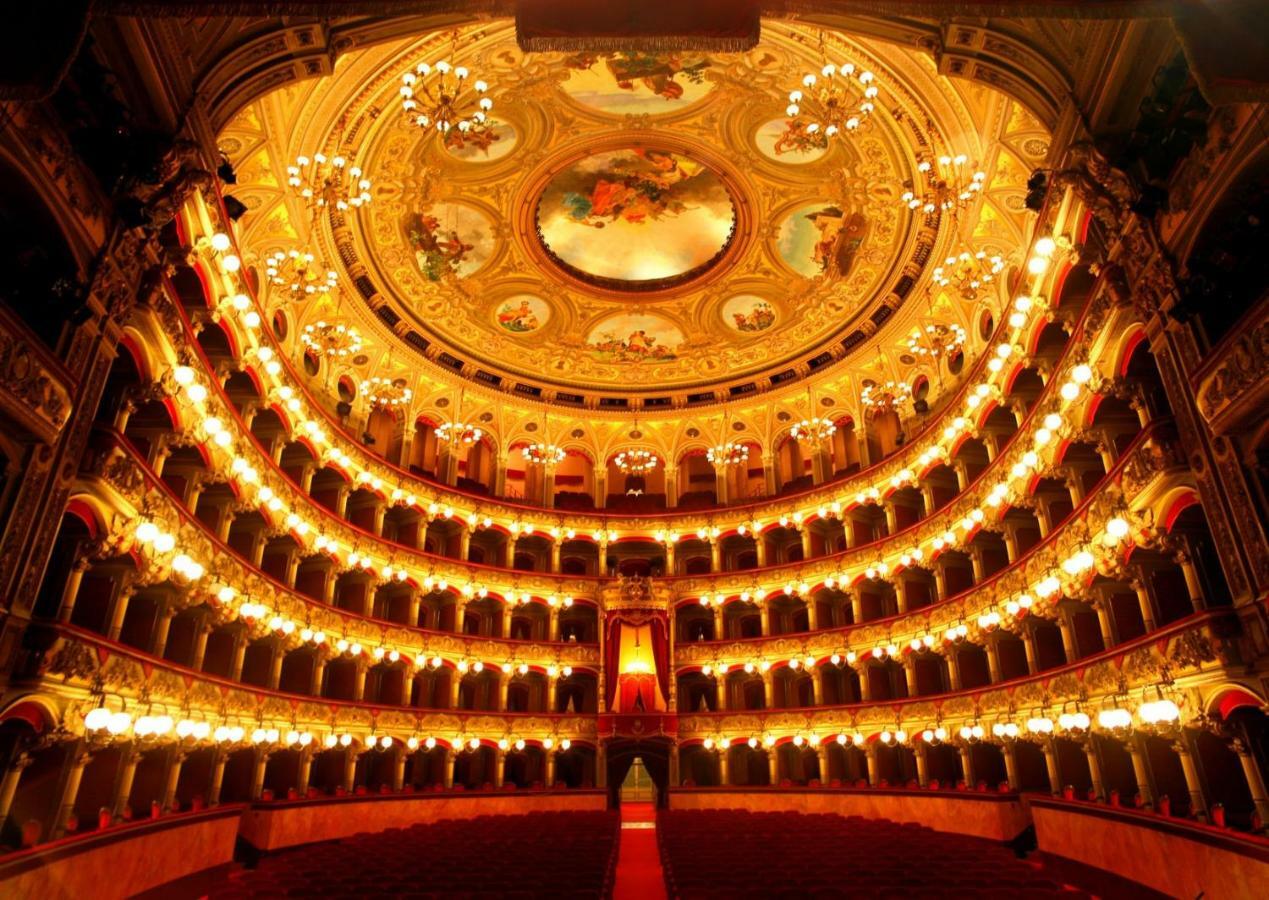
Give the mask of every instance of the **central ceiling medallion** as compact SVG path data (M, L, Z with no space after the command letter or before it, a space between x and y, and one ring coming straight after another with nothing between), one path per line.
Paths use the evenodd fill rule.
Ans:
M737 215L736 202L719 173L710 165L686 153L644 146L634 146L587 154L552 174L538 198L535 213L537 236L550 259L574 278L597 287L622 291L656 291L683 284L709 271L724 255L736 233Z

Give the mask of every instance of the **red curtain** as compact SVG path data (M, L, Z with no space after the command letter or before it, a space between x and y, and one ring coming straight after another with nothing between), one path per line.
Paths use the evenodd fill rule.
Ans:
M611 710L615 707L613 701L615 697L619 678L620 639L622 620L616 617L609 617L607 621L607 634L605 642L605 650L604 667L606 676L604 711Z
M667 622L662 616L657 616L652 623L653 652L656 665L657 678L668 709L670 695L669 690L669 674L670 662L668 656Z

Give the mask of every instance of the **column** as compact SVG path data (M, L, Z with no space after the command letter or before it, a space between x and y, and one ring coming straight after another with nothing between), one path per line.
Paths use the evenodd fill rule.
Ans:
M547 789L553 788L555 783L556 759L556 750L549 750L545 752L545 778L544 783ZM672 764L678 760L676 752L672 758ZM671 778L671 784L674 785L673 772Z
M1266 794L1265 784L1256 762L1247 745L1242 739L1235 739L1231 745L1238 756L1253 801L1254 807L1262 822L1269 822L1269 798Z
M324 674L328 661L328 657L318 652L314 657L309 694L314 697L318 697L322 696L322 689Z
M501 673L498 678L498 693L496 710L503 712L507 712L509 687L512 676L510 673Z
M211 624L205 621L200 621L196 627L191 660L191 668L201 671L205 658L207 644L212 628Z
M416 589L411 589L408 596L408 603L407 624L412 627L425 627L425 624L420 623L419 617L421 608L422 593Z
M722 571L722 553L721 542L717 540L713 540L709 541L711 560L711 572L718 573Z
M937 598L939 600L946 600L949 594L946 577L946 566L940 561L935 561L933 568Z
M989 666L989 676L990 680L993 684L998 683L1003 680L1002 676L998 640L988 640L984 643Z
M675 543L666 541L665 546L665 554L666 562L665 569L666 573L670 575L677 574L677 570L675 562Z
M720 712L725 711L728 707L728 686L726 674L715 674L716 692L716 711Z
M819 779L823 785L827 785L829 781L829 763L828 746L821 742L815 749L817 758L819 774Z
M151 644L151 656L162 659L164 655L172 621L176 614L175 608L165 606L160 608L157 613Z
M443 781L443 786L447 789L452 789L454 784L454 776L456 757L455 751L451 748L445 754Z
M1197 767L1193 755L1190 750L1188 734L1183 733L1179 739L1172 744L1172 749L1177 753L1184 775L1190 800L1190 815L1201 821L1208 821L1207 807Z
M504 601L501 617L501 634L504 639L508 639L511 635L514 607L510 601Z
M557 706L559 675L555 676L548 676L547 683L547 694L546 711L550 713L555 711Z
M1096 799L1105 800L1105 794L1099 755L1097 750L1095 736L1089 735L1083 745L1089 769L1093 792Z
M897 517L897 510L895 504L890 501L883 502L883 508L885 515L888 535L893 535L897 533L899 529Z
M858 679L860 698L860 702L870 702L871 696L871 691L869 673L869 666L865 663L861 662L856 670Z
M343 778L343 786L346 793L353 794L355 787L357 759L359 755L353 748L349 747L345 751L344 769Z
M1042 738L1041 747L1044 755L1051 794L1056 796L1061 794L1063 786L1060 775L1056 748L1053 738Z
M394 760L393 773L393 791L398 793L403 790L407 758L405 745L400 745L397 750Z
M1058 612L1058 622L1065 656L1068 663L1072 663L1079 659L1077 643L1069 614L1063 611Z
M862 602L862 598L858 590L851 592L849 596L852 614L852 623L857 625L863 623Z
M758 567L761 568L768 566L768 558L767 545L765 540L760 533L755 533L754 536L756 554Z
M12 758L5 770L3 780L0 780L0 825L7 820L23 771L32 763L34 758L28 752L20 751Z
M1099 626L1104 647L1108 649L1116 645L1118 641L1114 624L1111 614L1109 597L1105 597L1092 605L1098 617Z
M279 690L282 668L285 658L285 652L280 642L275 642L272 649L272 654L268 679L268 685L271 690Z
M907 613L909 609L908 584L908 580L899 574L894 581L896 604L897 613L901 615Z
M1127 744L1131 759L1137 790L1141 797L1144 805L1153 807L1155 800L1155 794L1149 769L1141 739L1137 735L1128 737Z
M354 701L359 702L363 701L365 692L365 686L367 671L367 665L359 660L355 666L354 679Z
M1028 673L1033 675L1039 672L1036 643L1034 634L1032 629L1024 627L1022 634Z
M773 454L763 453L761 459L765 485L765 495L769 497L774 497L777 493L778 487L776 481L776 474Z
M457 669L450 670L450 679L449 686L450 690L449 709L456 711L459 707L462 676Z
M812 559L814 557L812 534L808 523L802 527L800 531L800 535L803 558L804 561Z
M670 751L668 780L671 786L677 786L681 783L680 774L680 767L679 746L677 742L671 745Z
M719 782L720 786L727 786L729 783L729 752L720 750L718 755L719 763Z
M667 508L676 508L678 497L678 470L677 466L671 465L666 465L664 471L664 479L666 502Z
M601 742L597 744L595 763L596 767L595 780L596 787L601 788L607 788L607 775L606 746Z
M493 782L494 788L500 788L504 785L506 760L506 752L499 748L494 748L495 762L495 772Z
M234 646L234 654L231 665L230 674L230 679L236 681L240 681L247 648L248 640L247 632L244 630L237 635Z
M928 764L928 747L923 741L915 745L914 749L917 771L917 780L919 785L923 788L927 787L929 783Z
M714 634L714 640L721 640L725 638L725 630L724 607L720 605L713 606Z
M557 574L561 572L562 540L553 540L550 546L550 572ZM667 549L667 558L670 552Z
M170 753L165 780L165 786L161 806L164 812L178 811L177 791L182 767L187 754L182 748L173 748Z
M459 534L459 559L463 561L467 561L469 557L471 534L471 530L466 527L460 525Z
M602 578L607 575L608 567L608 541L605 539L598 542L598 576Z
M504 555L503 564L506 569L514 569L514 564L516 545L518 538L514 534L508 536L504 546Z
M208 793L207 803L208 807L214 807L219 805L220 798L223 782L224 772L227 760L227 754L222 750L216 749L214 757L211 781Z
M945 651L949 683L949 690L954 692L961 690L962 683L958 653L954 645Z
M1002 751L1004 758L1007 780L1010 789L1016 791L1020 789L1020 781L1017 766L1017 761L1016 754L1017 750L1016 743L1011 741L1006 741L1002 747Z
M65 834L67 821L73 811L84 769L93 756L80 743L72 750L68 759L57 810L51 833L51 838L58 838Z
M869 744L865 750L865 754L867 766L868 779L870 786L877 786L880 780L879 771L879 763L877 755L877 748L876 744Z
M119 765L111 807L112 814L117 819L121 818L128 805L137 766L140 760L141 754L135 747L129 746L120 755Z
M823 670L819 665L810 667L813 688L812 695L812 705L822 705L824 701Z
M60 621L66 623L70 622L83 577L92 562L86 557L81 557L74 562L63 590L58 615Z
M1016 528L1010 525L1005 525L1003 533L1003 539L1006 549L1008 563L1011 565L1015 563L1019 557L1019 552Z
M135 590L131 587L121 587L116 593L111 610L107 634L108 640L117 641L120 635L130 600Z
M313 754L310 746L301 750L299 755L297 775L296 792L298 796L303 797L307 795L310 783L311 777L312 758Z
M964 743L959 746L958 750L962 771L962 776L966 784L971 787L975 784L974 771L971 744Z
M764 708L769 710L775 708L774 699L775 701L774 667L761 674L764 690Z
M767 752L769 771L769 783L773 786L779 785L779 756L777 747L773 746L767 748Z
M554 642L558 642L561 636L560 623L560 610L556 607L551 607L548 611L548 640Z
M250 800L256 801L261 799L263 791L268 759L272 752L264 747L257 747L253 757L252 780L250 792Z
M1204 610L1206 605L1202 587L1197 570L1189 553L1181 550L1175 557L1175 561L1181 568L1192 605L1196 612Z
M915 697L919 696L918 681L917 660L915 655L909 653L904 656L903 661L907 692L909 698Z
M770 610L766 599L759 601L760 623L761 634L765 637L771 635L770 620Z

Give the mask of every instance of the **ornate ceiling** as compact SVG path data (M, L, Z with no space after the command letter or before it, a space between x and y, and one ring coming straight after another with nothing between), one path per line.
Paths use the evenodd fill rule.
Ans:
M816 371L817 391L857 398L864 379L941 377L905 351L907 335L930 321L958 323L970 334L969 351L981 348L980 307L927 288L932 268L965 246L1009 257L1022 232L1024 180L1048 153L1048 132L1016 102L990 89L941 77L926 55L893 45L767 21L757 48L741 54L522 54L511 21L466 25L458 34L440 33L358 49L339 58L331 75L276 90L244 108L221 133L221 144L239 174L233 193L249 207L241 242L262 261L273 252L306 245L339 274L340 290L297 302L284 290L270 297L293 336L316 319L355 323L365 337L363 351L344 362L353 384L372 374L408 379L421 399L455 381L455 372L536 399L589 396L624 397L750 396L773 388L805 395L798 378ZM495 129L480 141L454 131L446 138L407 122L398 93L403 71L446 57L490 83ZM857 134L818 142L787 126L786 94L827 60L871 69L881 87L877 111ZM285 168L298 154L341 150L373 179L372 203L315 224L286 187ZM899 199L922 153L965 153L987 172L986 189L960 220L912 214Z

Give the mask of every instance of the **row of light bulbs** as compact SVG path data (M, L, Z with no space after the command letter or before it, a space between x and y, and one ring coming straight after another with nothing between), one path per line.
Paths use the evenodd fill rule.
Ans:
M314 420L301 415L304 406L297 391L289 385L279 384L278 391L289 411L303 419L303 427L317 444L325 444L331 439ZM1036 241L1034 253L1028 264L1028 273L1037 278L1043 276L1058 245L1052 238L1046 237ZM227 252L231 245L228 236L218 233L209 243L220 255L221 266L232 276L241 265L236 255ZM1009 325L1017 330L1025 326L1029 313L1035 309L1035 298L1022 295L1015 303L1014 313L1010 316ZM994 375L1003 370L1006 359L1013 355L1015 348L1013 342L1004 342L997 346L997 353L989 359L987 366ZM265 365L266 372L280 381L282 369L272 349L261 344L255 352ZM944 429L943 437L949 443L959 437L968 425L964 417L958 417L959 425ZM966 405L971 412L981 403L984 395L980 389L992 390L991 386L983 384L966 398ZM381 489L385 483L381 477L373 475L367 467L358 474L366 476ZM947 451L936 444L924 458L927 462L936 456L945 456ZM352 468L352 459L344 450L335 450L342 465ZM250 301L243 294L234 294L232 307L240 312L240 297L250 305ZM394 498L403 498L407 493L399 486L390 490ZM258 329L259 318L258 313L243 323ZM595 530L591 536L608 534L611 541L616 539L615 532ZM363 459L357 465L379 466L381 462ZM225 261L232 257L238 265L226 266ZM501 524L509 530L516 520ZM263 334L257 334L257 344L264 340ZM474 511L468 515L478 517L478 512ZM874 489L880 495L881 485ZM357 447L358 454L365 453Z
M138 716L135 720L127 711L114 711L103 705L86 712L83 722L86 732L120 738L130 734L139 739L158 739L172 736L180 740L205 741L221 744L283 745L287 747L308 747L317 739L311 732L291 729L284 732L277 728L260 726L249 732L241 725L220 725L213 728L207 720L187 718L176 720L168 714ZM326 748L347 747L358 741L354 734L330 732L321 742ZM423 748L432 751L438 744L438 738L411 736L402 743L411 751ZM365 739L366 748L390 749L396 741L391 735L372 735ZM512 739L504 738L491 739L501 750L523 751L528 743L524 738ZM475 749L483 743L480 738L460 735L449 742L451 747ZM537 742L547 751L557 746L554 738L546 737ZM570 750L572 740L565 738L558 742L560 751Z

